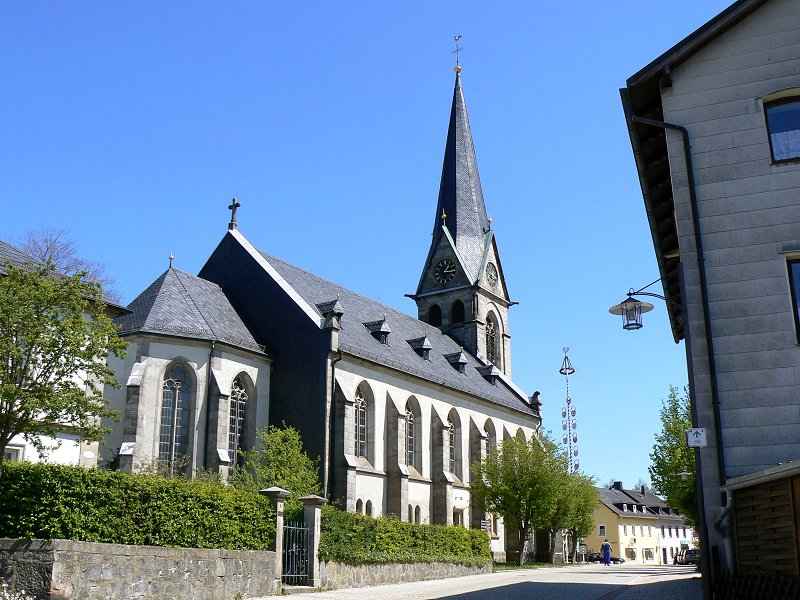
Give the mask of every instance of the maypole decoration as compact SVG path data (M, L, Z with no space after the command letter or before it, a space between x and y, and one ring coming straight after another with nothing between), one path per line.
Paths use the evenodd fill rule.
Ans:
M569 347L563 347L565 357L559 372L565 376L566 390L566 406L562 407L562 418L563 440L566 450L568 461L568 468L570 473L577 471L579 468L578 451L578 436L576 432L577 425L576 414L577 412L570 395L569 382L569 376L576 372L568 357Z

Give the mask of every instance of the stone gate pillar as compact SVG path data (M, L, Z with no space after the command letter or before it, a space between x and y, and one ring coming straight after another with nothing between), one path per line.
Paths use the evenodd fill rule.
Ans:
M304 514L306 527L308 527L308 585L314 588L320 587L321 583L319 563L319 547L321 531L321 510L323 505L327 503L327 499L316 495L311 495L300 498L304 505Z
M285 489L275 486L269 488L260 490L259 494L269 497L273 504L276 514L276 530L274 546L272 549L275 551L275 577L277 586L276 589L280 589L282 581L283 561L284 509L284 503L292 494Z

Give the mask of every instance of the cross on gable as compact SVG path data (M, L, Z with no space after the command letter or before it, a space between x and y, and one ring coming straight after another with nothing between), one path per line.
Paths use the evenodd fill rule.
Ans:
M231 220L229 224L229 230L238 229L236 218L236 214L237 208L241 205L237 198L233 198L232 204L228 206L228 209L231 210Z

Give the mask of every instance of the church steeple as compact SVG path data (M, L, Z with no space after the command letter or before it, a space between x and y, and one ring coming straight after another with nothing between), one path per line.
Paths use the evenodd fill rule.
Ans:
M473 283L478 277L484 252L485 236L490 227L486 211L466 105L461 84L460 67L457 66L452 105L433 231L432 246L436 246L444 234L443 224L447 228L463 261L468 276Z
M508 308L512 303L509 298L495 239L485 207L475 151L461 83L460 66L456 66L455 84L431 244L416 293L411 296L417 304L420 319L450 335L472 353L483 357L503 370L507 375L511 375L510 338L508 323Z

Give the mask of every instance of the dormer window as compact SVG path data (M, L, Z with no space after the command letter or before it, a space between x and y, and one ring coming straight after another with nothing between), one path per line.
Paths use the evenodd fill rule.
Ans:
M382 344L388 345L388 340L391 330L386 320L386 314L383 319L376 321L368 322L364 323L365 326L371 334L376 339Z
M408 343L414 350L419 356L425 360L430 360L429 356L432 346L426 335L425 336L418 338L411 339L407 340Z
M449 362L452 367L456 369L459 373L464 374L466 370L467 360L465 353L461 349L459 352L450 354L444 355L445 359Z
M494 365L488 365L490 366L477 367L478 372L490 383L495 386L500 372L498 368Z

